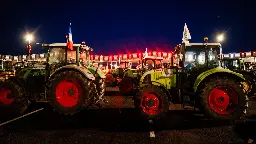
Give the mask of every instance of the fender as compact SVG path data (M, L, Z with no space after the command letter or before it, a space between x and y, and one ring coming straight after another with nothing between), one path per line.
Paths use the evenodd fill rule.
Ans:
M221 67L216 67L218 68L214 68L204 72L199 75L196 80L193 87L194 91L195 92L196 92L198 87L203 80L207 77L213 74L218 73L227 73L237 76L237 77L243 79L241 80L245 80L245 79L242 74L238 73L235 72L228 69L225 69Z
M243 74L251 76L254 81L255 81L256 77L254 73L253 72L243 71L236 71L239 73L243 75L245 75Z
M149 70L151 71L147 71L141 76L140 80L139 84L140 82L140 85L143 85L143 81L146 75L147 77L148 74L152 74L150 73L154 72L154 70Z
M16 83L20 86L21 86L26 97L28 94L28 92L25 86L25 82L24 79L21 78L21 79L15 77L11 77L7 79L10 80Z
M96 77L101 77L99 78L105 79L106 77L103 71L99 69L98 69L95 67L87 67L87 68L92 74L96 74L95 73L97 69L97 72Z
M32 68L26 68L22 69L21 71L18 71L20 72L16 74L18 75L15 75L19 78L23 78L22 79L26 80L28 76L32 70Z
M95 80L95 78L93 74L86 68L84 67L85 68L79 67L76 65L65 65L67 66L63 66L59 68L53 73L50 75L49 79L52 78L53 75L63 70L68 69L73 70L71 69L76 70L78 71L84 75L89 79L91 80Z
M155 81L151 81L156 84L157 84L157 86L163 89L163 90L167 95L169 100L172 102L172 97L170 96L172 96L169 90L163 85L162 84ZM148 85L152 85L150 84L145 84L144 86Z

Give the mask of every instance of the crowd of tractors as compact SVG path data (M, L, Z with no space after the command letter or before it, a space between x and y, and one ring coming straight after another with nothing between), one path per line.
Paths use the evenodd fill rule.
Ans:
M149 119L160 119L164 118L169 110L171 105L176 104L193 107L197 110L201 111L206 117L216 120L234 120L239 119L246 113L249 98L255 94L255 74L253 70L246 70L241 63L239 59L225 59L219 56L222 52L222 48L220 43L209 43L206 37L202 43L195 43L183 42L175 47L168 62L163 62L163 58L159 57L155 57L147 55L147 49L140 64L136 67L131 67L128 63L124 63L125 67L121 67L105 72L99 67L94 66L90 60L90 52L93 50L87 46L83 41L79 47L75 47L76 57L76 61L70 61L67 56L68 50L66 46L58 46L54 44L42 44L42 47L48 51L46 62L36 62L26 61L18 63L14 65L7 61L1 61L1 75L4 75L0 83L0 107L14 110L23 114L31 103L46 102L50 104L57 112L67 115L72 115L82 110L94 107L102 108L103 105L108 102L104 97L106 86L118 86L121 94L125 96L133 96L134 105L144 118ZM187 61L187 53L192 53L193 61ZM86 60L82 62L79 58L81 54L86 54Z

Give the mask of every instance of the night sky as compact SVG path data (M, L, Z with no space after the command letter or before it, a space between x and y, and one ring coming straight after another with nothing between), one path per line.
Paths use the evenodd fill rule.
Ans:
M165 51L170 50L176 45L181 43L184 22L188 25L192 38L189 42L202 42L205 36L209 37L209 42L215 42L217 33L220 32L226 34L226 40L222 43L223 47L224 53L232 52L245 51L256 49L253 44L255 40L256 10L253 8L254 0L233 1L229 0L216 0L212 1L190 0L165 0L151 0L121 0L117 1L111 0L61 0L50 0L18 1L6 0L1 3L1 27L3 32L1 36L1 48L0 53L5 53L15 55L22 54L26 54L25 42L23 36L26 31L33 32L36 38L34 42L47 43L66 42L65 35L68 31L68 27L70 22L72 23L73 43L80 43L84 39L87 45L93 48L95 53L104 55L113 54L119 54L128 52L145 51L146 46L150 50L161 50ZM38 45L32 48L32 53L42 53L42 48Z

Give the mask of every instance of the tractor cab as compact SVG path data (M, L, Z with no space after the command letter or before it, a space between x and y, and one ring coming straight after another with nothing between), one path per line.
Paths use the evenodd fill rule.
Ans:
M163 59L162 57L146 56L142 59L142 68L145 68L147 70L157 69L161 69L163 66Z
M42 44L42 47L47 49L48 51L47 62L48 68L52 71L56 70L59 67L66 65L76 65L89 66L90 63L89 58L89 52L93 49L89 47L84 44L84 42L81 43L83 44L73 44L74 50L67 50L67 48L66 43L60 43L46 44Z
M219 67L219 60L218 53L222 54L222 48L220 43L208 43L208 38L203 39L206 42L202 43L195 43L183 42L182 44L178 45L175 47L175 51L173 55L173 68L179 71L180 71L178 78L179 79L177 85L183 85L183 79L189 79L190 81L194 81L197 77L197 76L206 71L215 68ZM192 86L192 82L190 85L188 82L188 85Z
M76 51L68 51L67 48L67 44L65 43L53 43L51 44L42 44L42 47L48 51L47 56L47 65L46 67L48 75L49 75L60 67L69 64L76 64ZM74 49L78 48L81 45L77 44L74 44Z
M90 57L90 52L94 51L93 50L92 48L87 46L87 44L86 46L84 40L79 47L78 51L77 52L76 51L78 58L80 53L80 59L79 57L80 64L86 65L87 66L91 66Z
M42 44L42 47L48 50L48 55L47 60L49 64L64 63L75 63L76 55L76 51L67 51L66 48L67 48L66 43L54 43L52 44ZM79 45L81 44L75 44L73 45L74 49L75 49L81 46Z
M219 60L218 53L222 54L222 48L220 43L208 43L208 38L205 38L205 42L203 43L184 43L180 45L177 46L176 49L174 56L178 60L174 60L179 67L186 71L197 71L201 73L203 71L218 67L219 65Z

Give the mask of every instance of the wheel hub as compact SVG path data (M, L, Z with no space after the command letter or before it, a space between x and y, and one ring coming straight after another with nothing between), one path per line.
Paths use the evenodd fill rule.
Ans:
M141 107L144 113L148 115L154 115L158 114L161 110L162 106L160 100L158 96L154 94L144 94L141 100Z
M13 95L11 90L6 88L2 88L0 91L0 103L4 104L5 105L9 105L13 103L14 101Z
M229 89L222 87L219 86L219 87L214 88L210 93L208 99L210 107L212 110L219 114L229 114L234 111L235 107L235 105L237 105L238 98L237 95L234 90L233 90L229 88Z
M150 107L153 107L155 105L155 101L153 99L149 99L151 100L147 101L146 105Z
M75 92L71 87L68 91L68 95L70 96L74 96Z
M64 107L73 107L77 105L79 103L81 95L80 92L81 92L81 88L77 81L69 81L63 80L57 85L56 90L56 98L59 104Z
M222 103L224 102L224 97L222 96L219 97L219 102Z

